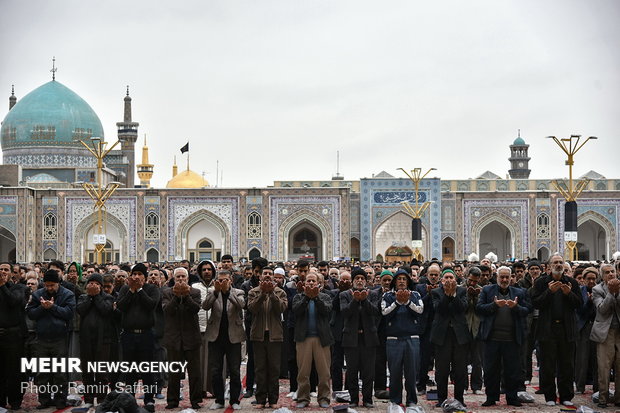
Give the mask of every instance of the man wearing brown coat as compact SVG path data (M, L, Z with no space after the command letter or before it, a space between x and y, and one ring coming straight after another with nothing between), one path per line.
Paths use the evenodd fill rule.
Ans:
M166 327L164 333L163 341L167 351L168 361L187 361L191 407L199 410L202 399L200 363L200 355L201 337L198 319L198 314L201 304L201 295L198 289L190 287L188 283L188 271L182 267L177 267L174 272L174 287L163 289L162 298L162 305ZM184 372L176 373L172 372L169 378L167 397L167 409L177 408L179 404L180 382L184 376Z
M250 338L253 343L256 386L256 401L259 408L268 405L272 408L277 408L279 393L279 378L281 354L283 337L282 322L282 313L287 309L287 299L285 291L278 287L273 278L274 272L272 267L263 267L259 285L248 292L248 309L252 314L253 320L250 332Z

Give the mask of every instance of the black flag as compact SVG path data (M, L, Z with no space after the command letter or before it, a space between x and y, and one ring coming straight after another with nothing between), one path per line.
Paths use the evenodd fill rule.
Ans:
M187 142L180 150L182 154L189 151L189 142Z

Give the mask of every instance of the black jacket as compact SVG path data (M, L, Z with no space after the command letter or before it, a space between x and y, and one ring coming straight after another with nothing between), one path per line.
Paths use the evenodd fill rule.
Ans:
M342 347L356 347L359 345L358 341L359 331L363 331L364 343L366 347L371 347L380 345L377 330L378 323L381 316L379 308L379 295L374 291L370 291L367 299L360 301L355 300L351 289L339 293L339 305L344 326L342 333ZM361 319L362 325L359 324Z
M37 321L36 328L37 338L47 340L55 340L67 337L71 324L75 310L76 302L74 295L71 291L59 285L58 290L54 297L54 303L52 307L48 309L43 308L40 301L42 297L48 301L53 297L44 288L35 291L26 307L26 310L29 318Z
M160 288L152 284L144 284L141 290L135 293L131 292L128 285L124 285L119 292L117 300L117 308L122 314L121 327L126 330L145 330L153 328L155 324L155 311L157 306L160 302L161 296Z
M532 302L535 308L539 309L539 315L536 336L537 340L547 340L552 339L552 321L551 308L553 293L549 289L548 284L552 281L552 277L548 275L544 275L539 277L535 282L532 291ZM559 289L555 294L562 294L563 314L562 324L564 325L567 341L572 342L576 340L577 332L576 310L580 308L583 304L581 291L579 285L575 279L562 275L560 282L571 284L571 292L565 295Z
M465 316L465 311L467 308L467 296L465 287L457 287L455 297L450 297L446 295L442 286L431 290L431 296L433 305L435 312L432 327L430 341L434 344L439 345L443 345L449 328L453 328L459 345L466 344L472 340Z
M80 316L80 340L95 341L101 343L111 343L115 341L116 337L113 315L113 307L114 297L102 291L101 293L91 297L87 294L83 294L78 298L77 311Z
M318 296L314 298L316 310L316 319L317 329L322 346L330 346L334 344L334 339L329 324L329 320L332 309L332 300L330 296L323 292L319 292ZM295 341L299 343L304 341L306 337L308 318L307 312L310 299L303 293L298 293L293 299L292 310L296 317L295 328Z

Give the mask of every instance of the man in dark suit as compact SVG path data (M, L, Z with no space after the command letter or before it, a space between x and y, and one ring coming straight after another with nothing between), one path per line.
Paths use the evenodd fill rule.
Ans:
M471 337L465 316L467 305L467 293L465 287L457 287L456 277L451 268L443 271L440 287L431 290L431 297L435 313L433 320L430 341L435 345L436 377L438 396L437 408L447 398L448 384L448 378L451 372L454 380L454 397L465 406L463 396L467 381L467 344L471 342Z
M240 367L241 363L241 344L245 339L246 335L243 326L243 310L245 306L245 295L243 290L232 288L232 274L227 270L222 270L217 272L217 279L213 282L213 286L208 289L207 296L203 304L203 309L210 312L206 333L206 338L209 343L209 374L211 374L215 401L209 408L213 410L224 408L224 394L225 390L223 374L224 362L225 356L230 377L230 404L233 410L240 410L239 400L241 391Z
M342 346L344 350L347 365L346 388L350 394L352 407L357 407L359 400L359 392L358 373L362 381L362 393L364 407L373 408L372 397L375 363L376 348L379 344L377 327L380 315L379 306L379 296L376 292L366 289L366 274L364 270L359 268L353 271L353 287L339 294L339 304L344 326L342 333Z
M503 366L503 375L507 405L522 406L517 396L518 387L524 383L519 383L520 373L520 364L519 351L525 335L525 319L531 308L524 290L510 285L511 271L509 267L503 266L497 269L497 284L491 284L484 287L481 292L476 307L476 311L481 317L479 332L480 337L484 342L484 365L485 369L484 380L487 399L481 406L494 406L500 397L500 373Z
M190 287L188 283L188 272L184 267L179 267L174 270L174 278L175 282L173 287L164 289L162 295L162 305L166 327L164 331L163 341L167 351L168 361L187 361L190 401L193 409L199 409L202 398L200 360L201 335L198 320L198 312L201 306L201 295L198 289ZM167 409L177 408L179 404L180 382L184 377L184 373L172 372L169 378L167 396Z
M557 254L550 258L551 275L540 276L535 282L531 296L534 307L540 310L536 337L540 344L540 389L545 396L547 406L553 406L556 402L556 390L555 377L557 371L557 384L560 401L564 406L572 406L574 373L575 347L577 336L576 310L583 305L580 288L576 280L564 274L564 258Z

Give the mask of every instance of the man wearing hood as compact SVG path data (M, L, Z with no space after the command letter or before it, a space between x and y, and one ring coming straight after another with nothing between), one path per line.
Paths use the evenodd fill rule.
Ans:
M207 392L213 394L208 364L208 349L209 347L205 332L206 330L209 312L201 308L198 313L198 319L201 336L200 369L202 373L202 385L203 397L207 398ZM205 301L210 286L216 273L216 267L212 260L203 260L198 265L196 271L199 278L198 281L191 283L191 287L200 291L201 303Z
M57 270L47 270L43 278L44 288L35 291L26 307L27 314L29 318L36 321L37 344L35 350L35 357L56 357L63 358L68 356L67 338L76 305L76 301L73 292L60 285L61 280ZM40 405L36 408L41 409L54 405L58 409L66 408L66 400L68 388L68 382L66 373L59 372L51 373L38 372L35 380L38 385L42 385L49 389L46 385L57 385L58 391L54 396L52 405L52 394L43 391L38 394Z
M86 390L84 400L85 404L94 404L95 396L98 403L102 403L106 394L102 389L103 385L109 382L107 374L89 372L86 366L88 362L107 361L111 359L111 347L116 344L116 335L113 320L113 297L103 291L103 278L100 274L96 273L90 276L86 288L86 293L81 295L78 300L77 311L80 316L80 354L82 369L82 377ZM91 390L96 388L102 390L97 392Z

